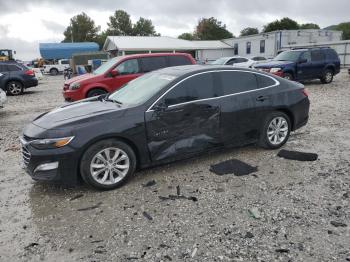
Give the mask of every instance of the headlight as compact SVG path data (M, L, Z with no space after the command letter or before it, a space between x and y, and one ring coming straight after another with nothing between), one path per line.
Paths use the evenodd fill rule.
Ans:
M29 144L38 149L54 149L63 147L69 144L74 138L73 136L71 137L60 138L54 139L45 139L35 140L31 142Z
M270 71L270 73L274 73L278 72L282 70L282 68L271 68Z
M71 84L70 83L69 89L71 90L75 90L80 88L80 83L79 82L75 82Z

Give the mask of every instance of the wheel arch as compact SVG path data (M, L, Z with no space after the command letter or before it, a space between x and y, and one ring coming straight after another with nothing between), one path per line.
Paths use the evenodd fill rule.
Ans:
M102 90L108 93L109 92L107 88L99 85L97 86L93 86L86 88L85 92L84 97L87 98L88 93L93 90L98 90L96 89Z
M294 115L291 110L290 110L287 108L277 108L275 111L283 112L284 113L288 116L291 123L291 131L294 131L295 127L295 119Z
M133 151L134 151L136 158L136 167L137 169L140 165L140 152L135 143L133 142L129 139L123 136L116 134L108 134L110 135L106 135L99 137L95 138L90 141L85 145L84 146L79 155L78 162L78 176L81 177L80 170L80 164L83 157L86 151L94 144L104 140L113 139L121 141L130 146Z

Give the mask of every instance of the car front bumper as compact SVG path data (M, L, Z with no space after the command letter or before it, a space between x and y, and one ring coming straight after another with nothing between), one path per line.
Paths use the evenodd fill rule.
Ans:
M78 90L70 90L68 89L63 91L63 96L65 100L65 101L72 102L81 100L85 98L82 94L81 90L77 89Z
M21 163L24 170L31 176L33 180L40 181L56 183L72 186L79 184L78 167L78 160L76 157L76 151L68 146L62 148L56 149L39 150L30 145L30 141L25 140L22 136L20 139L21 147Z

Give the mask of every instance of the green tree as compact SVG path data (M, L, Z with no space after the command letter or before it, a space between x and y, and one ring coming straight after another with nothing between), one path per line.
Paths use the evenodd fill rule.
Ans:
M263 32L268 32L282 30L295 30L299 29L299 24L295 21L287 17L285 17L280 20L276 20L264 26Z
M195 38L193 34L191 33L184 33L178 36L179 39L188 40L195 40Z
M96 26L94 21L88 16L83 12L84 13L79 14L70 19L70 24L63 33L65 38L62 42L81 42L96 41L96 39L100 30L100 26Z
M248 27L244 29L240 32L240 36L247 36L252 35L260 33L259 32L258 28L257 28Z
M151 20L140 17L139 19L133 27L133 35L138 36L157 36L160 35L156 33L154 26Z
M345 23L340 23L340 24L336 26L336 30L342 31L343 33L343 40L350 40L350 22L343 22Z
M199 22L197 26L194 34L196 39L197 38L200 40L219 40L227 38L232 38L233 34L226 29L226 25L219 21L213 17L210 18L202 18Z
M107 23L108 27L107 32L108 35L123 36L133 35L133 28L130 16L128 13L122 10L116 10L114 14L114 15L109 17L109 22Z
M107 32L108 31L102 31L101 33L97 35L95 42L98 43L99 46L102 51L102 49L108 35Z
M319 25L312 23L305 23L307 24L302 24L298 27L301 29L320 29Z

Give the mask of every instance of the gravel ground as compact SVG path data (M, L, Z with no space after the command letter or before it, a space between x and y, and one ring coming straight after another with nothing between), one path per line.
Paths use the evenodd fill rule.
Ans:
M343 72L329 85L322 85L317 81L306 84L312 105L309 125L292 134L285 149L319 153L319 159L314 162L300 162L277 158L278 151L269 151L253 146L225 151L142 171L125 186L117 190L106 192L98 192L82 186L74 189L66 189L55 186L36 183L22 171L18 163L20 155L18 143L18 137L23 126L39 114L63 103L61 92L63 76L48 77L37 87L29 90L21 97L9 97L5 108L0 111L0 261L227 261L350 261L350 176L350 76ZM258 168L257 172L244 176L225 175L220 177L209 171L210 166L231 159L238 159ZM186 197L161 198L179 194ZM142 186L153 180L155 184L147 187Z

